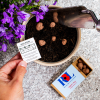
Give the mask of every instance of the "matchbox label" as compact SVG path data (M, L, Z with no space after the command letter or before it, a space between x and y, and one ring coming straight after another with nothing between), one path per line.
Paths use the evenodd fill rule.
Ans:
M41 56L38 49L36 44L34 38L29 38L31 39L28 39L19 43L17 43L18 48L24 61L28 62L27 63L38 59L42 57Z
M56 79L52 84L66 97L81 83L85 78L86 77L82 76L82 74L72 65L71 65Z

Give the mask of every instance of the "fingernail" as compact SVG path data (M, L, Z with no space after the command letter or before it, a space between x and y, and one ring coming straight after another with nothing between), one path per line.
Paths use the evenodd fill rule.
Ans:
M18 66L20 66L27 67L27 63L25 61L21 61Z

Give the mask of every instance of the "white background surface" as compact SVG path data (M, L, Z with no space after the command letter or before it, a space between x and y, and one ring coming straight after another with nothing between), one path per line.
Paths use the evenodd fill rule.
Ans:
M27 68L27 72L24 78L23 86L24 90L25 99L23 100L64 100L54 89L50 87L50 84L66 69L78 56L82 55L87 59L88 59L90 63L94 66L93 69L93 71L90 76L83 81L66 99L67 100L100 100L100 33L98 32L94 29L81 29L81 42L78 50L74 56L68 61L65 63L59 66L53 67L52 66L50 67L42 66L33 62L28 64ZM57 6L66 7L82 5L87 7L88 9L93 10L99 19L100 19L100 1L98 0L58 0ZM16 46L14 46L8 45L8 50L6 53L0 52L0 67L1 67L18 52L18 50ZM46 3L50 5L53 3L53 0L46 1L42 0L42 3L40 4L44 4Z

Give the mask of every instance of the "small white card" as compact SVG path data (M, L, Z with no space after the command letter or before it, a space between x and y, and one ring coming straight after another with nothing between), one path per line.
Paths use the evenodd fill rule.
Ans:
M42 57L41 56L38 49L36 44L34 38L30 38L30 39L25 40L19 43L17 43L18 48L23 59L25 61L28 63L30 62L38 59Z

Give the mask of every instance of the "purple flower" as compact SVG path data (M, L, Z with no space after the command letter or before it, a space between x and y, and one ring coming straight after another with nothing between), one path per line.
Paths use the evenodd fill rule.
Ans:
M13 19L14 19L14 18L7 16L9 15L5 12L3 12L4 17L5 18L1 20L3 24L7 22L8 24L9 22L9 27L11 27L15 26Z
M14 28L15 34L18 36L15 38L21 38L21 35L24 35L24 32L26 29L25 25L23 25L19 24L18 27Z
M35 0L36 3L40 2L38 1L40 0Z
M35 12L30 12L36 16L36 22L39 22L39 20L44 18L43 15L45 13L41 12L41 13L37 11L33 11Z
M10 32L9 31L4 35L4 39L5 37L8 41L9 40L13 37L15 36Z
M6 33L7 32L0 32L0 37L4 36Z
M9 9L7 9L7 12L10 13L11 16L13 16L14 11L13 7L14 9L14 4L10 5L9 4Z
M0 40L0 46L2 46L2 42Z
M17 16L17 18L20 24L21 22L22 24L23 20L20 16Z
M7 22L8 23L10 23L10 18L6 12L3 12L4 19L1 20L3 24Z
M1 32L6 32L4 31L9 28L6 27L5 28L3 24L1 24L0 31Z
M18 10L19 10L19 7L16 5L13 6Z
M24 3L23 3L18 6L21 7L22 7L26 4Z
M53 3L54 6L55 4L56 6L57 0Z
M15 18L10 17L10 20L9 27L14 27L15 25L13 19Z
M31 4L32 0L29 0L28 5Z
M18 27L16 27L20 30L25 31L26 30L26 26L24 25L18 24Z
M21 12L17 12L17 16L18 14L17 18L20 23L22 23L22 22L27 20L28 16L29 18L30 16L31 15L23 11L19 11Z
M5 43L1 45L0 51L2 51L6 52L7 48L7 43L6 45Z
M14 45L16 43L14 39L15 38L10 38L9 41L10 44Z
M3 1L1 1L1 4L3 4Z
M48 7L46 6L40 6L40 8L43 12L44 14L49 11Z
M18 36L15 38L21 38L21 35L25 35L23 34L25 33L20 30L16 30L18 31L14 33Z

